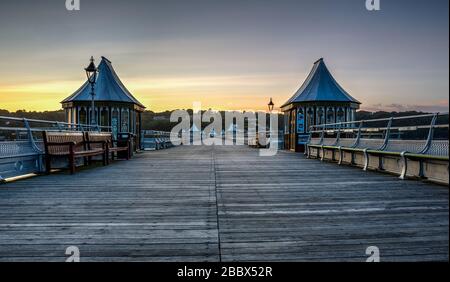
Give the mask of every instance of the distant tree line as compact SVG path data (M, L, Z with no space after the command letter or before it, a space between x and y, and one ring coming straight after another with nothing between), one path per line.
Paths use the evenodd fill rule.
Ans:
M170 116L173 111L168 111L156 113L152 111L145 111L142 115L142 128L145 129L151 130L170 131L175 124L170 122ZM34 119L56 121L65 121L65 115L64 110L50 111L39 112L33 111L19 110L15 112L8 112L10 111L0 109L0 116L10 116L14 117ZM414 111L400 112L390 112L380 111L376 112L362 111L358 111L356 115L356 120L367 120L406 116L426 114L427 113ZM282 114L279 115L279 130L283 129L284 118ZM409 120L396 122L398 126L411 124ZM448 123L448 116L439 119L441 123L446 122ZM225 111L220 111L224 126L225 118ZM431 119L424 119L418 123L428 124ZM188 113L192 116L193 110L187 110ZM385 122L375 126L382 126L386 125ZM201 127L205 127L209 123L203 123Z

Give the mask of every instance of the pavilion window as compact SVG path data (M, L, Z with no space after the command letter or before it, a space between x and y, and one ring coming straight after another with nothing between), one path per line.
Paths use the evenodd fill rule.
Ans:
M306 117L307 123L307 128L309 132L310 128L310 127L314 125L314 112L313 108L307 108L307 119Z
M323 107L319 107L317 110L317 123L318 125L326 123L325 122L325 111Z
M346 121L352 121L351 114L352 109L351 108L347 108L346 111L347 116Z
M340 106L337 110L337 114L336 117L337 123L340 123L345 121L345 112L343 108L341 107Z
M122 110L121 121L121 132L128 132L129 130L129 114L128 110L124 109Z
M304 133L305 131L304 125L305 121L304 109L300 107L299 109L298 107L297 118L297 133Z
M83 106L80 110L79 115L79 123L82 124L88 124L87 116L87 112L85 108Z
M108 112L106 108L101 108L100 123L101 126L108 126L109 124L108 125L109 116Z
M335 115L334 108L332 107L328 107L327 112L327 119L326 123L328 124L335 123Z
M117 138L117 134L119 130L118 128L119 124L119 113L118 109L114 108L112 109L111 118L111 129L114 137Z

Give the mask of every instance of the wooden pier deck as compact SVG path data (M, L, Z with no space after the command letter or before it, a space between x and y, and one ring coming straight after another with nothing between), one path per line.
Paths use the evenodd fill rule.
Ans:
M283 151L274 157L258 157L257 150L242 146L183 146L166 150L142 153L129 161L120 161L106 167L99 167L83 170L74 175L63 173L37 177L0 186L0 261L64 261L66 247L78 246L83 261L366 261L366 247L377 246L380 250L381 261L448 261L449 223L448 188L417 181L402 181L393 176L307 159L303 155Z

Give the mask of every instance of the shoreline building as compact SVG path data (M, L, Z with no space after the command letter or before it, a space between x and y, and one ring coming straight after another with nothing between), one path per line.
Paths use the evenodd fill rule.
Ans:
M127 89L123 84L113 68L111 61L103 56L98 68L98 73L94 88L95 114L96 124L102 126L110 126L115 137L120 133L133 133L135 137L134 144L139 148L142 120L141 115L144 111L146 107L135 98ZM91 103L92 99L90 82L86 81L76 92L62 101L62 106L66 114L66 121L70 123L87 124L92 124L91 119Z
M285 134L284 139L285 149L298 152L304 151L305 144L309 136L309 130L310 126L314 125L353 121L355 120L356 109L359 109L361 103L345 91L336 81L331 74L324 62L323 57L315 62L313 68L303 84L297 92L285 103L281 107L282 112L284 112L284 120Z

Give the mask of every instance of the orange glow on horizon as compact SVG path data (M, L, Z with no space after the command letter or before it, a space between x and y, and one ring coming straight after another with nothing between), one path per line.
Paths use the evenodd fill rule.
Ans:
M133 95L151 111L156 112L179 109L193 109L193 102L200 102L203 109L242 111L266 111L268 102L271 96L277 109L292 96L298 86L299 74L287 74L283 75L259 75L184 77L162 77L148 78L144 77L122 78L123 82ZM37 111L52 111L61 109L61 101L70 95L82 85L83 80L62 80L58 81L48 81L10 85L0 85L0 108L13 112L18 110ZM373 96L370 89L364 89L366 93L360 93L347 86L346 89L356 97L363 102L360 109L372 111L384 110L389 111L402 111L394 104L380 104L378 92ZM423 109L425 111L432 111L437 108L448 110L448 99L429 100L428 103L415 106L404 106L403 110Z
M268 98L273 96L275 82L269 83L270 79L258 77L231 77L195 77L148 79L142 78L123 80L123 82L134 96L150 110L156 112L178 109L191 109L194 102L201 102L203 109L226 110L266 110ZM82 81L58 81L56 82L45 82L29 84L0 86L0 109L5 109L11 111L23 110L32 111L51 111L61 109L60 101L69 96L81 86ZM284 98L277 102L281 103L290 96L288 91Z

